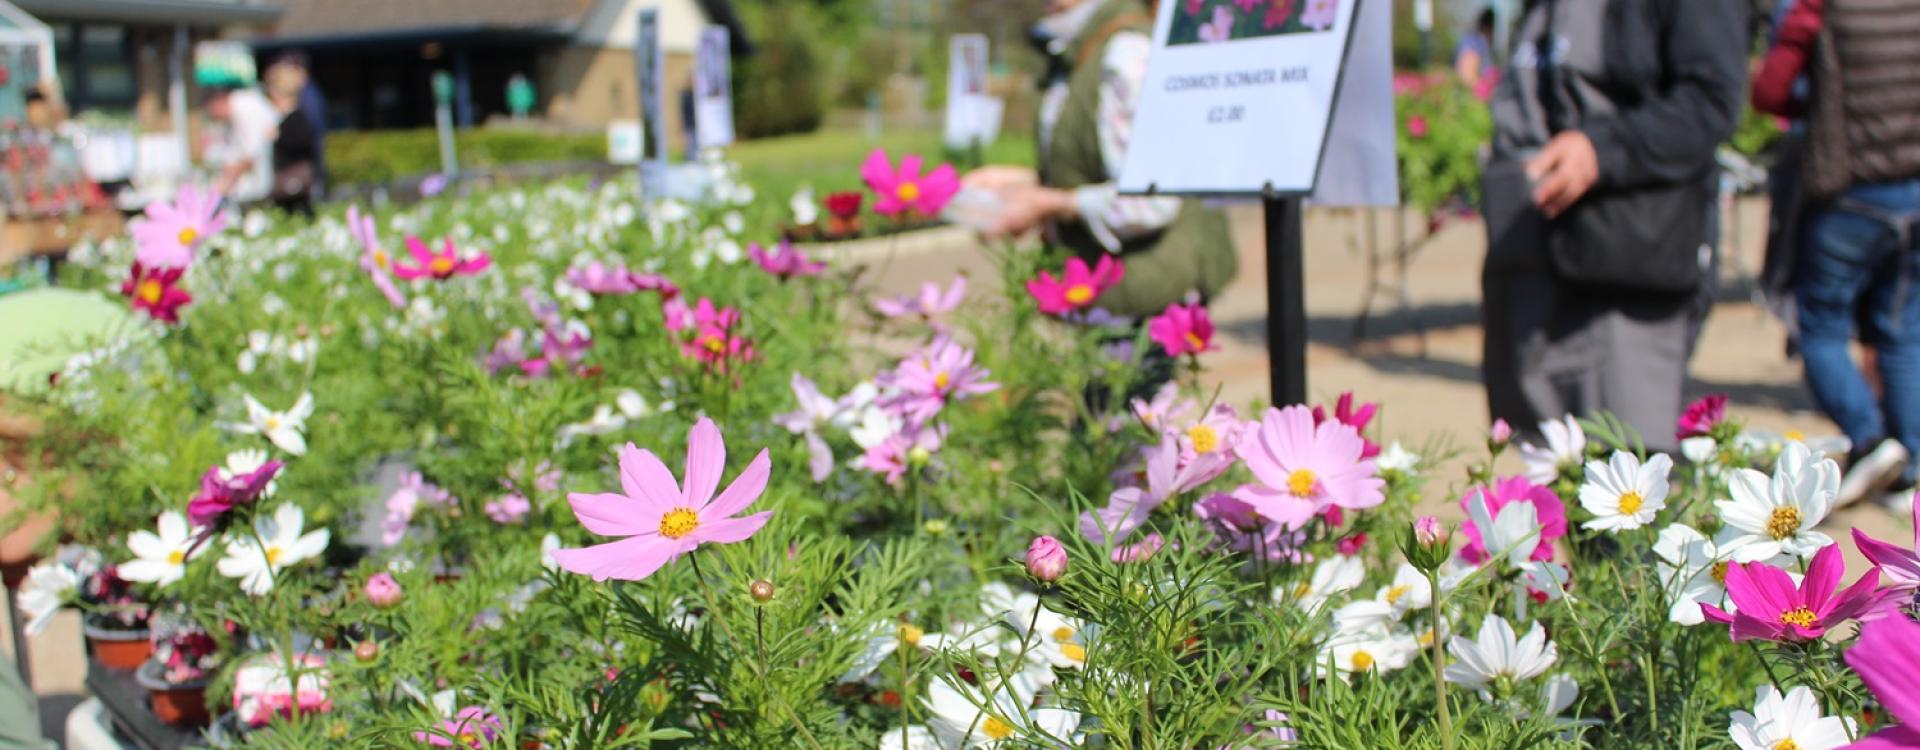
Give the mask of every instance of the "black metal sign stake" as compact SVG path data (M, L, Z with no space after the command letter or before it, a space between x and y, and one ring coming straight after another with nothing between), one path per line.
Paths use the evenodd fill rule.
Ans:
M1269 192L1263 198L1265 237L1267 308L1267 342L1269 354L1271 403L1281 406L1306 403L1307 394L1306 346L1307 336L1304 300L1303 227L1302 199L1298 197L1279 197Z

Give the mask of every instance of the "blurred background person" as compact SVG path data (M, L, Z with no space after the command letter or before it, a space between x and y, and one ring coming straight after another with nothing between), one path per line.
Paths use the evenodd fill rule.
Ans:
M269 66L263 80L270 101L280 116L271 150L273 181L270 197L275 205L283 210L311 218L314 214L312 205L319 172L318 166L320 147L319 134L301 103L309 82L307 72L303 67L285 61Z
M1473 28L1457 43L1453 58L1453 70L1460 81L1484 100L1498 76L1498 70L1493 50L1496 18L1494 8L1488 7L1479 12Z
M218 166L219 172L214 186L216 191L231 202L246 204L264 200L269 196L273 182L272 152L282 114L260 91L250 86L216 86L208 89L204 102L205 112L217 127L207 154L209 161Z
M1843 506L1892 488L1901 496L1914 486L1912 454L1920 448L1920 256L1920 91L1911 73L1920 68L1920 4L1908 0L1798 0L1788 12L1753 84L1753 106L1766 113L1805 118L1806 138L1801 156L1807 207L1791 279L1806 379L1817 403L1847 435L1853 445L1837 502ZM1855 336L1872 346L1883 394L1879 399L1849 350ZM1803 76L1809 86L1805 96L1795 96Z

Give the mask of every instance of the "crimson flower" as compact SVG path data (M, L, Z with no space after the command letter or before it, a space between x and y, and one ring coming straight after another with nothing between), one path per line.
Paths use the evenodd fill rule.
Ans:
M149 268L136 261L132 266L131 277L122 284L121 293L129 298L133 307L146 313L152 318L167 323L178 323L178 309L192 301L192 297L176 284L184 272L184 267L162 268Z

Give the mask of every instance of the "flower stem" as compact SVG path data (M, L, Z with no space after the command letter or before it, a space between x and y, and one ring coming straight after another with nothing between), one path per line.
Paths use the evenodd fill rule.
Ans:
M743 644L734 634L720 606L719 600L714 594L699 566L697 549L687 554L697 581L708 604L708 612L711 617L720 627L724 636L736 646ZM824 750L795 712L786 703L777 690L769 690L775 702L780 707L808 745L816 750ZM755 664L755 671L761 685L766 686L766 672L764 663Z
M1433 642L1430 647L1430 659L1434 682L1440 734L1444 750L1453 750L1454 742L1447 685L1445 680L1442 653L1441 623L1443 602L1436 570L1428 569L1426 574L1430 587L1430 620L1433 636Z

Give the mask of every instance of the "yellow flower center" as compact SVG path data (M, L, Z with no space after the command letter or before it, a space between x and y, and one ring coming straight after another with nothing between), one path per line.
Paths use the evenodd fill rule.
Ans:
M1287 480L1289 492L1298 498L1310 498L1317 483L1317 477L1312 470L1303 468L1293 472Z
M140 299L148 304L157 304L164 292L164 287L159 281L152 279L145 279L136 287L136 294Z
M186 556L184 551L178 550L168 552L166 559L169 565L183 565Z
M197 241L199 234L196 229L189 227L184 227L179 231L178 236L179 243L184 246L191 246Z
M677 540L693 532L699 526L699 518L696 512L690 508L682 507L673 509L662 516L659 527L659 533L666 538Z
M993 740L1003 740L1013 735L1013 726L997 717L990 716L985 719L981 727L982 732Z
M1619 495L1618 508L1621 515L1632 515L1638 512L1643 505L1644 499L1638 491L1629 491Z
M384 249L375 248L372 253L372 258L375 265L382 270L388 270L390 263L390 258Z
M1800 745L1791 738L1786 738L1775 743L1770 750L1802 750L1802 746Z
M459 742L464 745L469 746L476 746L480 739L476 733L469 731L464 731L459 736Z
M1805 433L1799 430L1787 430L1783 435L1784 440L1795 442L1805 442L1806 438Z
M1386 600L1390 605L1395 604L1404 596L1411 591L1411 585L1405 584L1399 584L1389 588L1386 593Z
M1092 287L1082 284L1077 284L1069 287L1064 294L1065 299L1070 303L1077 306L1087 304L1095 297Z
M429 265L433 273L437 275L445 275L451 272L454 266L454 261L450 258L442 256L434 258Z
M1208 454L1219 448L1220 438L1216 430L1205 424L1196 424L1187 431L1187 435L1193 445L1195 452L1201 454Z
M1196 350L1205 348L1206 342L1196 333L1189 331L1184 334L1184 337L1189 346Z
M1729 563L1724 561L1711 564L1710 575L1714 578L1716 582L1724 586L1727 575Z
M1362 672L1370 670L1375 661L1374 657L1368 652L1364 650L1357 650L1350 656L1350 671L1357 672Z
M709 351L715 354L719 354L724 352L726 345L724 338L720 336L710 334L703 337L704 347Z
M1086 652L1084 647L1074 643L1063 643L1060 648L1063 654L1071 661L1083 663L1086 661Z
M1071 640L1076 633L1072 627L1063 625L1053 630L1052 636L1055 641L1060 642L1065 642Z
M923 630L917 625L902 623L900 626L900 642L916 648L920 647L920 639L927 637L927 631Z
M910 182L899 185L896 189L896 195L900 200L909 202L917 200L921 194L921 188L915 183Z
M934 383L936 390L944 390L950 385L950 378L949 373L943 371L936 374L934 378Z
M1431 647L1436 639L1436 631L1433 629L1429 629L1421 633L1417 638L1418 644L1423 647Z
M1298 599L1306 599L1307 595L1313 593L1313 587L1303 583L1293 586L1293 598Z
M1802 604L1780 614L1780 621L1784 624L1795 625L1804 628L1809 628L1818 620L1814 612Z
M277 566L285 551L278 545L266 547L265 558L269 566Z
M263 425L267 431L277 430L281 425L281 420L275 416L266 416L263 421Z
M1783 540L1793 536L1800 530L1801 522L1801 514L1798 508L1793 506L1781 506L1773 510L1766 527L1769 534L1774 540Z

